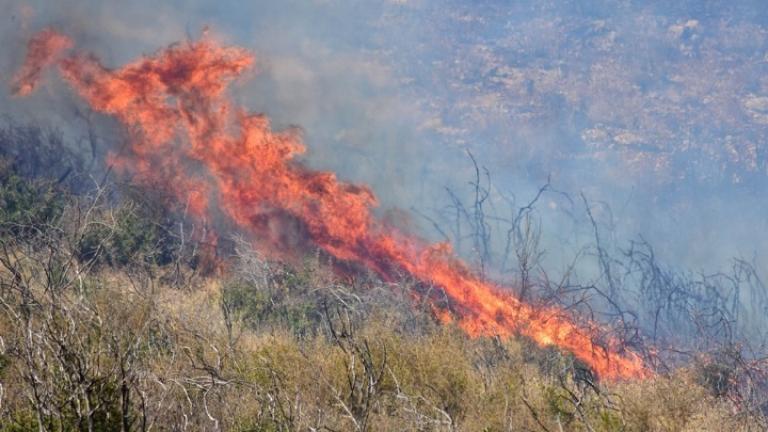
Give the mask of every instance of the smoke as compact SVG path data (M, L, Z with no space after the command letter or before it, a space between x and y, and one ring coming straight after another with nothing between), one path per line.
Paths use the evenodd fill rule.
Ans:
M550 173L559 188L574 193L582 190L593 200L605 202L614 210L612 222L624 239L640 234L650 239L666 260L698 270L721 266L734 256L758 257L765 264L764 238L754 238L766 230L765 206L760 197L768 167L765 156L766 120L766 13L756 2L687 2L671 4L610 1L578 2L465 2L442 3L420 2L398 17L398 32L409 31L393 57L416 78L412 88L435 108L434 131L445 142L462 142L488 167L501 188L520 192L543 183ZM412 44L410 38L441 43Z
M768 206L762 198L768 167L765 145L768 129L768 16L760 1L727 2L539 1L524 2L415 0L346 2L330 0L263 2L210 1L130 2L83 0L60 2L0 0L5 15L0 24L5 50L0 62L0 75L8 83L21 63L27 39L41 28L52 26L72 37L82 49L99 53L105 64L116 67L176 41L196 39L207 25L218 39L257 52L256 74L235 84L236 103L269 115L276 130L299 125L310 150L300 158L314 168L338 172L340 179L369 184L382 203L377 212L412 208L438 222L444 230L454 220L443 211L451 199L446 187L467 203L472 202L474 169L467 150L490 172L495 191L523 206L551 176L553 188L569 195L546 192L538 203L546 268L562 268L594 235L577 196L582 192L593 204L594 215L610 244L620 246L642 235L671 267L714 274L737 256L754 262L760 272L768 262ZM7 84L0 89L0 112L13 118L60 128L76 142L94 126L101 145L99 160L122 139L114 122L89 109L53 76L28 99L14 99ZM412 213L407 223L429 238L442 237L427 221ZM488 211L507 214L508 200L495 194ZM477 245L465 240L458 252L477 262ZM505 246L503 234L492 239L497 249Z
M470 335L499 335L505 337L521 332L542 346L555 345L570 351L604 378L644 377L650 375L640 355L626 349L623 341L607 334L592 322L577 323L563 308L531 305L502 291L473 272L452 253L450 244L428 244L379 222L370 212L377 203L374 193L364 186L339 181L334 173L310 170L293 159L306 150L299 134L291 129L279 132L272 130L268 117L252 114L230 102L226 92L229 83L253 65L254 58L242 48L221 46L206 35L201 40L173 46L118 69L107 68L93 55L75 50L74 54L59 55L73 44L65 35L47 29L30 38L26 59L13 86L21 96L38 86L42 68L54 64L64 79L93 110L115 117L128 133L128 149L109 154L117 171L145 184L163 188L182 203L198 221L210 221L221 213L269 254L297 255L297 242L285 243L287 220L300 228L301 237L340 261L361 266L392 282L407 274L419 283L412 293L428 300L441 320L455 322ZM438 303L432 287L436 287L451 301L452 310Z
M103 54L104 64L116 66L175 42L197 38L206 26L219 39L247 47L259 55L258 78L244 81L236 91L238 103L269 114L278 129L294 125L302 127L313 146L309 157L315 167L337 171L342 177L382 186L381 198L389 207L408 207L428 195L421 169L413 161L426 160L431 151L420 144L427 141L417 131L423 116L418 102L408 99L400 89L401 77L380 59L372 40L365 36L381 11L349 7L329 2L280 2L272 4L251 4L201 1L156 4L152 2L80 1L61 3L12 1L4 7L13 10L34 10L33 17L24 25L10 17L3 25L4 38L14 49L3 58L4 77L11 75L23 57L24 44L33 31L50 25L69 35L84 49ZM81 103L70 97L67 104L53 100L68 91L54 85L23 104L11 103L4 88L1 95L5 112L17 113L28 118L50 122L42 112L54 111L46 108ZM67 129L77 122L70 118L56 119L57 126ZM102 137L108 140L112 131L106 131ZM54 118L63 114L51 113Z

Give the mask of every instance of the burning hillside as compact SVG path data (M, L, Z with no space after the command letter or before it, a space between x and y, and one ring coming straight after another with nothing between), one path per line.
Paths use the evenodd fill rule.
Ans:
M371 214L377 203L374 193L364 186L341 182L333 173L313 171L293 159L306 150L298 131L272 131L268 117L251 113L233 103L227 94L228 85L254 64L254 57L244 49L222 46L208 36L194 42L181 43L117 69L106 68L94 55L74 50L68 37L48 29L31 38L25 63L18 74L14 89L22 97L35 89L44 68L55 65L63 78L94 110L116 118L130 134L129 150L112 153L109 162L121 173L137 181L164 187L202 221L217 219L220 213L239 230L247 234L262 251L279 257L297 255L296 242L285 238L279 226L287 220L298 224L307 241L339 260L366 267L388 282L407 276L443 291L453 305L451 310L435 310L441 321L454 321L470 335L525 335L541 346L553 345L569 351L606 379L640 378L652 375L638 354L623 348L619 341L604 336L599 324L580 323L565 310L551 307L534 307L506 293L504 289L481 279L453 254L449 244L429 244L386 226Z

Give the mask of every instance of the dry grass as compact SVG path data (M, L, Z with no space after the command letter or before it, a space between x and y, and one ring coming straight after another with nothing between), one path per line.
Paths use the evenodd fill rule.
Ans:
M639 382L590 385L576 376L571 358L550 350L531 355L532 346L525 340L470 339L455 328L432 326L419 333L405 332L399 303L378 306L375 313L350 311L335 304L314 333L298 335L292 328L269 325L261 328L226 319L221 306L225 281L210 278L183 289L158 283L150 277L143 279L113 270L88 277L85 291L74 290L55 298L61 308L50 303L42 282L31 288L42 310L57 310L51 322L42 315L30 319L29 329L39 336L30 342L6 312L0 320L3 342L1 431L37 430L41 423L48 430L88 429L84 414L97 418L91 430L115 430L122 426L132 430L414 430L515 431L522 430L645 431L760 430L758 419L738 416L726 400L716 398L698 384L693 370L682 370L672 375ZM44 339L67 333L45 328L54 321L74 327L70 349L82 351L70 358L88 365L82 377L72 377L63 365L68 359ZM78 399L102 403L100 416L71 408L77 398L67 393L84 387L103 393ZM48 392L45 410L36 410L33 392ZM29 377L31 372L50 381L35 389ZM49 360L30 362L23 357L28 343L35 356ZM17 299L6 289L3 302L10 308ZM545 369L539 361L544 356L550 357ZM129 397L120 396L123 385L128 389Z

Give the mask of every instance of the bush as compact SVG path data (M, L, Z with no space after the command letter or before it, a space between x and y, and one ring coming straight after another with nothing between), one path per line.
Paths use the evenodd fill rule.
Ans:
M126 200L117 209L110 212L109 218L104 217L104 222L89 224L77 246L77 256L82 262L91 260L114 267L122 267L134 264L148 264L160 266L168 265L176 260L180 252L180 243L177 237L172 234L173 224L172 218L160 209L141 202Z
M263 328L277 328L288 329L297 336L307 336L315 333L322 323L323 317L322 304L336 301L326 296L327 292L317 289L321 285L314 267L308 261L301 269L294 269L279 265L264 278L245 277L241 276L233 278L224 283L222 291L222 306L226 313L233 314L252 330Z
M0 160L0 236L27 236L44 231L61 216L66 202L66 193L50 181L38 179L34 180L26 179L17 174L10 162Z

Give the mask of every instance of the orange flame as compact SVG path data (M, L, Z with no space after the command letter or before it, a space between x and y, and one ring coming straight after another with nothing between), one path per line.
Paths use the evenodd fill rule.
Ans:
M42 71L45 67L50 66L61 52L72 47L72 42L69 37L56 32L50 29L47 29L40 32L30 39L27 45L27 58L23 66L15 78L13 86L13 94L20 96L25 96L31 93L40 79Z
M637 378L651 375L638 354L622 349L616 339L599 345L592 340L602 332L594 323L579 325L560 308L538 308L521 301L475 276L452 252L448 244L429 245L388 228L371 216L371 210L378 202L368 187L340 182L333 173L312 171L292 159L306 150L297 131L273 132L266 117L249 113L233 105L225 95L226 87L255 61L246 50L222 47L206 36L200 41L176 45L115 70L107 69L94 57L75 53L56 62L64 78L93 109L116 117L130 133L130 155L110 155L111 162L123 173L167 187L174 196L190 203L190 210L199 218L209 218L218 210L255 239L268 239L267 250L287 253L284 239L269 238L275 220L291 219L300 222L305 236L333 257L368 267L385 280L394 280L405 272L423 283L441 287L455 305L455 313L436 313L441 321L453 320L471 336L524 334L542 346L554 345L570 351L606 379ZM47 29L34 38L20 77L24 89L32 89L54 54L70 45L66 37Z

